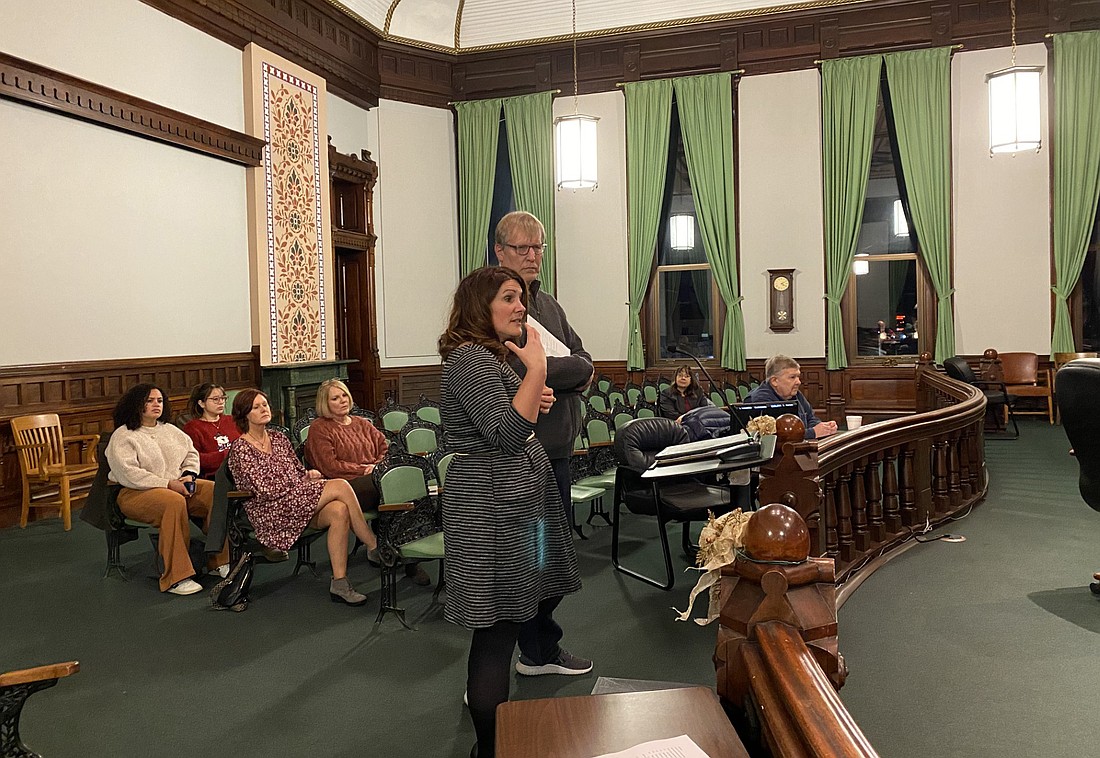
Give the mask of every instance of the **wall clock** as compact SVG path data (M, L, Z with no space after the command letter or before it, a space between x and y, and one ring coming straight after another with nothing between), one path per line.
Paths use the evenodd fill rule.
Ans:
M769 329L774 332L790 332L794 327L793 298L793 275L794 269L774 269L768 271L769 288L768 309Z

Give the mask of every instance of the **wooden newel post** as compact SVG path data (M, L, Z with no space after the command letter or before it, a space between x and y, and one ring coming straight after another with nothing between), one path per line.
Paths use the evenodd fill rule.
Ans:
M922 352L918 358L915 369L916 403L916 412L920 413L934 410L937 406L935 392L927 382L922 382L920 378L923 372L936 370L931 352Z
M821 515L824 510L824 496L819 475L817 441L804 441L804 426L797 416L788 414L778 418L776 423L777 447L781 452L761 467L757 494L759 503L781 503L794 509L808 525L812 536L813 555L826 555L825 530L821 523Z
M733 710L749 710L750 678L741 649L745 645L755 645L754 629L758 624L777 621L796 629L818 665L837 689L843 685L847 671L842 657L838 651L835 578L833 559L808 557L811 537L805 523L794 509L779 503L760 508L750 519L743 534L743 549L732 565L722 568L722 606L718 636L714 656L718 694Z

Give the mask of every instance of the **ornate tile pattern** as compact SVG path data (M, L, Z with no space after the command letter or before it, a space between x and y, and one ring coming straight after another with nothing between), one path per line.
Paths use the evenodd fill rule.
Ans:
M267 305L269 321L270 358L271 364L304 362L325 360L328 355L328 337L325 302L325 258L323 224L322 158L319 122L319 89L315 86L265 61L261 65L263 136L268 145L265 150L264 173L267 273Z

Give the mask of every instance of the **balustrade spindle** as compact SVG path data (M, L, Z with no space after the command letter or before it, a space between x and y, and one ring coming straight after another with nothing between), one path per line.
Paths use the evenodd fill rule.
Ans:
M835 495L835 474L828 476L823 483L824 505L824 521L826 553L824 557L839 558L838 523Z
M969 448L971 464L970 469L971 487L974 494L982 491L983 485L982 478L984 474L984 455L983 432L984 419L979 423L975 423L971 428L969 434Z
M854 559L856 552L853 541L852 509L851 504L849 486L851 475L851 466L845 466L840 471L837 477L833 480L837 518L837 527L839 554L843 561L849 562Z
M901 448L900 459L900 469L899 474L901 493L901 511L903 523L907 526L916 526L920 520L917 506L916 493L916 485L914 475L914 464L915 448L914 443L907 443Z
M973 484L971 480L971 473L972 461L970 455L970 429L961 429L958 445L958 456L960 469L959 476L961 495L962 499L969 500L974 494Z
M960 481L960 444L961 436L959 432L954 432L950 435L947 447L947 459L949 494L949 503L952 511L962 503L962 491Z
M898 533L902 528L902 519L900 511L900 505L898 475L898 449L891 447L885 451L883 466L883 503L885 528L891 533Z
M856 550L863 553L869 549L871 542L868 526L867 500L865 492L866 463L857 462L852 465L849 490L850 496L853 527L853 539Z
M933 441L932 458L932 487L933 499L932 504L934 513L940 514L948 512L949 506L947 462L947 441L942 437L938 437Z
M870 540L874 543L884 541L886 534L883 517L882 491L880 479L879 454L869 456L864 472L864 477Z

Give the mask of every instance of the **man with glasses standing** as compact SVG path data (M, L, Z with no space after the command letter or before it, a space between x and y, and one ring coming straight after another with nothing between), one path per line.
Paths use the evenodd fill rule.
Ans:
M548 413L541 415L534 430L550 461L567 516L571 517L570 499L571 484L569 466L574 440L581 428L581 414L577 396L589 386L594 375L591 355L584 348L581 339L570 325L562 307L550 294L542 291L539 276L545 245L545 230L538 218L524 211L515 211L504 216L496 226L494 250L500 264L519 273L528 286L527 324L540 332L547 357L547 386L554 391L555 400ZM519 641L521 654L515 669L522 675L560 674L575 675L587 673L592 669L592 661L573 656L558 645L563 632L552 617L552 607L544 614L540 606L540 613L524 625ZM509 362L522 378L526 370L520 361L514 360Z

